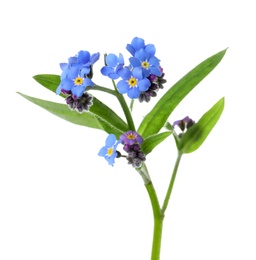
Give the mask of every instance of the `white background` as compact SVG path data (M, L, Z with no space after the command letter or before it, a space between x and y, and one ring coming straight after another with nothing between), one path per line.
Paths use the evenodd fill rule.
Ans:
M162 260L199 260L256 259L256 220L255 206L256 202L255 131L255 45L255 8L252 1L202 1L198 0L192 1L96 1L4 1L0 3L1 35L1 65L0 190L0 260L7 260L69 260L77 259L145 260L150 259L153 220L150 203L141 178L124 160L117 160L114 167L108 166L105 160L96 155L104 144L106 136L104 132L75 125L58 118L21 97L16 92L63 103L61 98L43 88L31 78L37 74L60 74L59 63L81 50L101 53L101 58L95 66L95 82L102 85L112 87L109 80L100 75L99 70L103 64L103 54L111 52L128 56L125 46L136 36L144 38L147 43L154 43L157 49L156 56L161 60L168 82L158 96L162 96L174 83L200 62L223 49L228 48L226 55L216 69L191 92L169 118L170 123L187 115L196 120L224 95L225 107L222 117L200 149L183 157L165 219L162 244ZM174 143L171 137L159 146L147 157L147 164L160 200L162 203L176 156ZM148 104L135 103L134 115L137 125L155 103L156 99ZM100 99L110 105L122 116L119 106L106 96L95 92Z

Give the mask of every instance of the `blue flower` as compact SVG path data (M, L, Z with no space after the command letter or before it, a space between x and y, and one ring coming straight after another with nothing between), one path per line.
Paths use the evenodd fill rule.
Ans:
M98 155L103 157L107 160L108 164L113 166L113 165L118 154L117 153L116 149L118 145L121 141L120 140L118 141L116 140L116 136L113 134L109 134L109 135L106 140L105 145L105 146L101 148L98 154Z
M120 53L118 58L115 54L108 54L106 57L106 62L107 66L105 66L101 69L101 73L105 76L107 76L112 79L114 80L119 78L120 77L119 72L123 69L124 63L124 59L122 54Z
M148 53L151 55L149 56L154 56L156 51L155 46L153 44L149 44L145 45L145 43L144 39L138 37L134 37L131 43L132 44L127 44L126 49L133 55L131 56L135 56L135 53L140 50L143 49Z
M144 39L138 37L134 37L131 43L132 44L127 44L126 49L134 56L136 51L137 51L145 47L145 43Z
M139 97L141 92L148 90L151 84L150 80L144 77L141 68L137 67L138 68L135 68L131 71L125 67L120 73L122 80L117 83L117 87L118 91L122 94L127 93L128 97L132 99L138 98Z
M138 67L142 68L142 70L144 77L148 77L151 73L152 74L156 76L161 76L162 73L160 69L160 60L154 56L153 56L148 52L144 49L140 49L139 51L136 51L135 55L129 59L130 62L133 68Z
M63 93L64 94L72 94L73 97L78 98L82 96L87 86L94 86L94 83L88 78L84 78L81 74L81 72L79 68L75 67L70 67L72 68L65 68L61 76L61 82L57 88L56 91L57 94Z
M91 71L91 67L98 59L99 61L100 54L99 52L91 55L90 52L80 50L77 55L69 58L68 61L68 63L60 63L60 66L63 71L69 68L75 67L81 70L81 75L86 76L84 75L88 75Z

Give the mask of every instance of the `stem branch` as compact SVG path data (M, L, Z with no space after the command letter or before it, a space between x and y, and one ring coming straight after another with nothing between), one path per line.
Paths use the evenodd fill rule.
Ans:
M179 164L181 159L182 153L180 152L178 152L178 154L173 171L171 179L169 185L164 201L161 211L164 216L164 214L166 209L168 205L168 204L172 191L176 176Z

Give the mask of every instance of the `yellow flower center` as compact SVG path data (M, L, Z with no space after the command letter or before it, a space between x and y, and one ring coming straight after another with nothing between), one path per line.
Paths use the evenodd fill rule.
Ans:
M81 85L83 82L83 78L81 77L77 77L77 79L76 77L74 81L75 85Z
M127 135L127 138L133 140L137 137L133 134L131 133Z
M143 61L141 64L142 67L146 69L148 69L150 65L147 61Z
M129 79L128 84L132 87L136 86L137 84L137 79L132 77L132 78Z
M112 146L111 148L108 148L107 155L110 156L112 155L114 150Z

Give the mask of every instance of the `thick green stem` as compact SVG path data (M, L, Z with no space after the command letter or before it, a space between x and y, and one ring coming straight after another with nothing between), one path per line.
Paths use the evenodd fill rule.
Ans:
M164 218L161 212L160 205L152 182L149 182L151 183L145 185L146 188L149 195L152 207L154 219L154 224L153 239L152 243L151 260L160 260L161 244L162 235L163 221Z
M168 204L172 191L176 176L179 164L181 159L182 153L178 152L178 154L175 165L173 171L171 179L169 185L164 201L161 212L162 212L163 216L164 214L166 209L168 205Z
M145 164L143 164L141 168L137 169L137 170L141 175L144 181L145 186L147 190L150 200L153 212L154 222L153 240L152 243L151 260L160 260L161 244L162 237L163 223L166 208L167 208L174 184L177 172L179 165L181 159L182 153L178 152L178 154L169 185L164 201L162 208L160 206L158 198L155 190L151 180Z
M146 166L144 162L141 167L136 169L139 172L142 177L147 191L149 196L152 208L154 221L154 225L153 238L152 245L151 260L159 260L160 258L161 242L162 235L163 217L160 206L158 198Z

